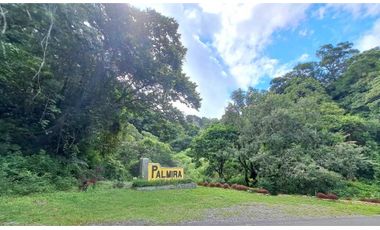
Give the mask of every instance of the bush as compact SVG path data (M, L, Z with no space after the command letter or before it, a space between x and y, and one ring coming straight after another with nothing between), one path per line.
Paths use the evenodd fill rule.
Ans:
M357 181L355 182L349 182L343 187L332 191L341 197L346 197L365 198L376 198L380 197L380 186L377 184L369 184Z
M259 181L258 185L261 187L263 187L269 193L273 195L276 195L278 193L279 189L278 185L277 184L277 179L267 178L260 178Z
M259 189L257 189L256 192L259 193L265 194L269 194L269 191L265 189L261 188Z
M230 188L229 184L225 183L223 186L224 189L230 189Z
M317 198L324 199L336 200L338 199L337 195L330 193L325 194L320 192L319 191L316 195Z
M245 184L245 181L244 176L235 176L228 180L228 183L233 184Z
M133 187L142 187L155 186L172 185L183 184L190 183L194 182L190 179L182 179L180 180L154 180L150 181L144 180L137 180L133 181L132 186Z
M323 193L318 192L316 195L317 198L323 199L327 199L327 195Z
M231 186L231 188L236 190L245 191L249 190L250 188L244 185L241 185L235 184Z
M328 199L334 200L338 200L338 196L332 193L327 193L329 194L326 194Z
M208 162L203 159L200 159L198 163L200 164L198 166L197 164L193 162L192 158L188 156L189 154L189 149L186 150L181 152L177 154L173 155L173 159L176 163L177 166L182 167L183 167L185 172L186 172L186 178L189 178L195 181L204 181L208 178L205 176L206 172L205 172L208 167Z
M41 192L51 192L57 190L69 190L75 185L76 180L72 175L70 171L71 167L65 166L65 163L61 162L57 159L47 154L43 151L38 152L40 153L29 156L24 156L20 153L16 153L3 156L0 157L0 194L15 194L24 195Z
M223 184L219 182L217 182L216 184L215 182L215 187L217 187L222 188L223 186Z
M364 198L360 199L360 201L367 202L376 203L380 203L380 199L373 199Z
M125 187L125 183L122 181L117 181L113 183L112 187L115 188L124 188Z

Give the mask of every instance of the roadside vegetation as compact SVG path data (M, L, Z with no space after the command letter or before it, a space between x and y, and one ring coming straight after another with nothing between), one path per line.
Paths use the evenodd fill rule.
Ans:
M289 72L271 82L270 89L262 91L252 88L238 89L231 94L231 101L220 119L186 116L172 104L178 102L199 110L202 98L196 90L197 85L182 70L186 49L181 42L177 22L153 10L141 11L127 4L0 4L6 15L7 25L0 35L0 197L0 222L7 223L14 221L20 224L79 224L93 221L135 219L175 221L181 218L182 212L215 206L247 201L280 202L283 197L273 197L204 188L186 191L170 191L166 197L163 192L144 193L128 190L94 190L88 193L79 193L77 187L101 181L113 181L114 187L122 187L138 176L139 158L145 157L164 166L184 166L186 179L198 182L226 183L268 190L270 194L301 194L314 196L318 193L333 193L342 198L380 198L380 48L360 52L349 42L322 45L316 52L316 61L298 64ZM378 214L378 207L352 204L317 201L313 198L287 196L293 203L313 202L341 210L355 210L359 213ZM152 200L163 206L162 210L150 205ZM169 208L171 204L178 209L174 212Z

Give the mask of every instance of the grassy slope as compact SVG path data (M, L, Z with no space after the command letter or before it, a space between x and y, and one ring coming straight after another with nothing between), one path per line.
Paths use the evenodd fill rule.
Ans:
M202 218L202 213L210 208L225 207L233 205L249 203L261 203L269 205L274 205L297 215L319 215L315 213L309 213L305 210L317 210L324 215L347 215L351 214L366 215L380 215L380 205L359 204L354 202L334 201L323 201L312 197L296 196L267 196L245 192L215 188L207 188L201 187L193 190L139 191L127 189L113 189L99 188L82 193L76 192L59 192L47 194L38 194L21 197L0 197L0 225L79 225L89 223L97 223L117 221L148 221L153 224L174 223L187 220Z

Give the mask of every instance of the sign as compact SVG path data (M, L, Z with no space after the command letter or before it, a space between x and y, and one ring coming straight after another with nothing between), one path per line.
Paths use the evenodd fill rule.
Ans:
M148 163L148 180L163 180L180 179L184 179L184 169L179 167L160 167L162 166L158 163Z

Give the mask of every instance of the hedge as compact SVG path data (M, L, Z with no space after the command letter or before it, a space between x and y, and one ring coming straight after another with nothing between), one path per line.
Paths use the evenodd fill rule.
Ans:
M132 186L133 187L140 187L155 186L172 185L183 184L190 183L194 182L190 179L178 179L176 180L154 180L150 181L144 180L137 180L133 181Z

